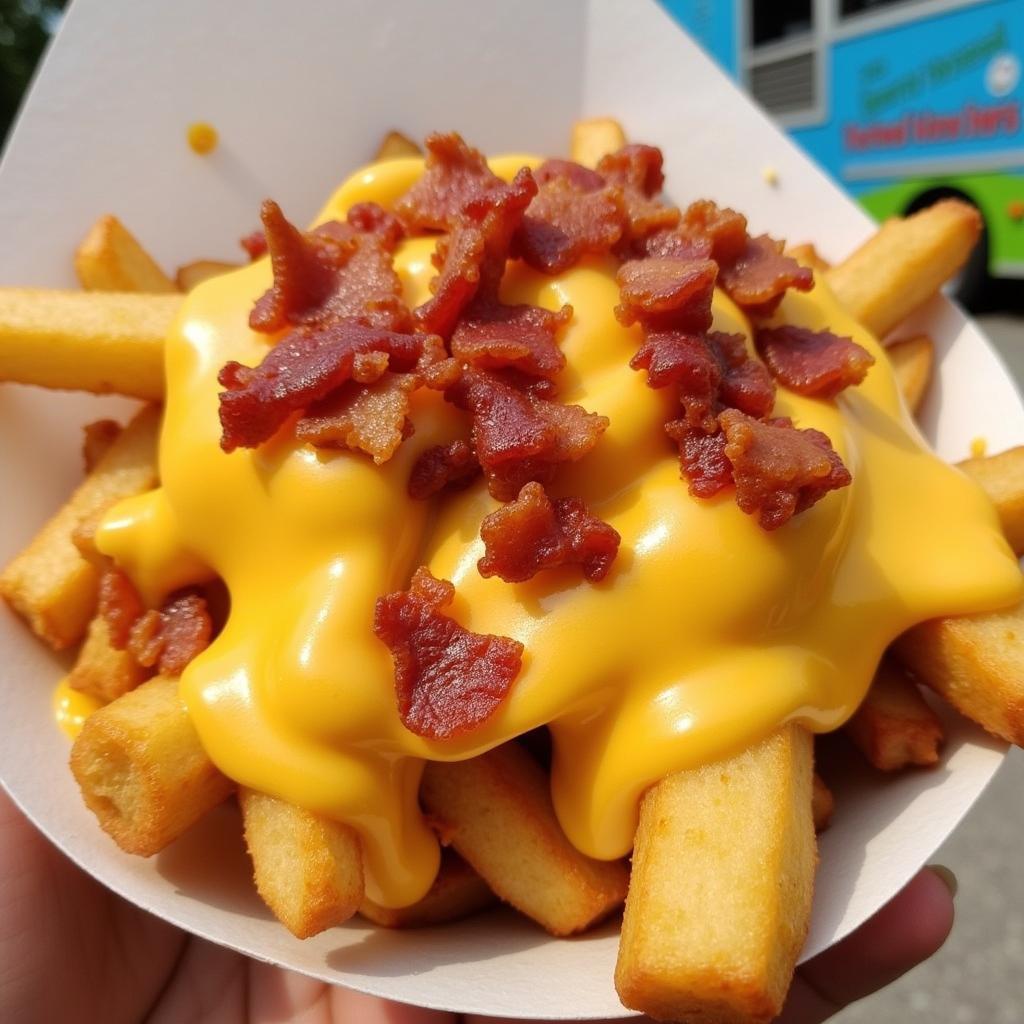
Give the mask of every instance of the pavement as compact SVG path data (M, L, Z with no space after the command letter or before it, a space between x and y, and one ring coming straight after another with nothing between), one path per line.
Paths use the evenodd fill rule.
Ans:
M838 1024L1024 1024L1024 776L1024 751L1013 749L996 778L957 831L936 854L932 862L949 867L957 875L956 922L952 936L937 955L888 988L852 1006L832 1019ZM976 319L998 348L1024 391L1024 310L1013 313L985 313ZM1024 283L1017 284L1024 294Z

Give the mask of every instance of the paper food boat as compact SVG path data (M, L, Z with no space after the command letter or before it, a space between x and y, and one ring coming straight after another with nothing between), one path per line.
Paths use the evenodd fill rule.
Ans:
M816 244L827 258L840 258L871 232L867 218L743 97L655 3L644 0L531 0L482 7L477 1L308 0L297 7L188 0L160 6L125 0L76 0L38 78L0 171L0 283L70 286L72 249L98 214L114 211L168 267L199 257L239 259L235 240L255 225L260 199L272 195L299 221L312 215L336 184L367 159L384 130L396 127L417 138L434 129L456 129L485 151L564 153L570 123L581 116L614 115L635 138L662 146L671 190L679 202L704 195L746 212L754 230ZM51 690L64 668L6 610L0 616L0 719L7 723L0 756L2 781L37 825L75 861L124 897L198 935L335 983L423 1006L514 1017L579 1018L627 1016L611 985L617 940L615 923L577 940L555 940L505 910L427 932L394 933L355 922L300 943L273 920L252 891L235 814L227 807L162 854L148 861L120 854L83 806L66 765L69 744L51 720ZM857 768L837 790L837 818L822 840L814 921L804 956L812 956L849 932L897 892L955 827L997 769L1005 748L955 719L941 768L882 781ZM79 477L79 425L128 404L6 386L0 389L0 477L5 483L0 556L5 562L61 502ZM998 450L1024 438L1024 414L1010 379L982 336L952 305L938 298L919 319L937 341L942 360L922 425L943 456L962 459L976 435ZM185 126L197 118L214 122L223 141L212 157L198 158L185 145ZM779 176L772 188L759 173L768 164Z

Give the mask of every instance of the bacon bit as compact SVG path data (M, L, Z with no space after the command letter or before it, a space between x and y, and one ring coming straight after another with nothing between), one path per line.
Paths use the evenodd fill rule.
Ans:
M701 498L710 498L733 483L732 467L725 454L726 436L720 431L708 433L701 429L690 426L684 418L666 423L665 430L669 437L679 446L682 474L689 482L689 494Z
M622 190L612 187L587 190L577 185L568 177L551 177L541 188L527 210L515 239L515 251L529 266L548 274L557 274L576 263L583 255L608 252L621 238L628 222Z
M307 408L336 389L352 377L356 355L375 351L388 353L391 370L407 372L413 369L425 351L436 351L440 340L428 336L397 333L366 326L353 320L344 320L317 328L301 328L292 332L271 349L257 367L248 367L234 361L228 362L221 370L217 380L227 389L220 394L221 446L227 453L238 447L255 447L269 439L293 413Z
M674 228L679 222L680 214L677 208L665 205L653 198L661 192L664 180L662 169L663 158L659 148L635 144L626 146L616 152L603 157L597 167L597 171L608 183L622 187L629 223L626 241L633 242L655 232Z
M124 650L128 644L132 627L145 611L145 607L137 590L127 574L114 566L105 570L100 578L98 600L98 609L106 624L111 644L115 649Z
M454 228L466 203L472 199L503 187L503 181L491 172L483 154L466 144L457 133L435 134L426 137L425 146L427 152L423 177L395 204L395 211L410 232L429 230L446 230Z
M748 240L746 217L730 208L722 208L710 200L698 200L691 204L682 215L680 230L682 237L698 240L706 240L711 246L710 257L720 263L732 263L743 255Z
M616 318L626 327L639 321L647 328L657 330L674 329L692 333L706 331L712 323L712 301L717 270L716 264L709 260L685 260L653 257L624 263L617 273L621 302L615 309Z
M794 515L812 506L829 491L846 486L851 482L851 476L825 434L812 429L796 429L788 418L765 422L754 419L736 410L727 410L718 417L726 440L725 455L731 464L736 487L736 502L745 513L758 515L759 525L766 530L773 530L785 524Z
M161 675L178 677L192 660L208 646L212 633L212 622L203 598L194 594L185 594L172 600L160 611L148 610L133 625L127 646L137 663L146 668L156 668Z
M443 740L467 733L487 720L497 710L521 669L523 644L504 636L474 634L440 611L453 601L455 592L452 583L434 578L425 567L418 568L408 591L389 594L377 600L374 619L374 634L391 649L395 667L395 684L399 715L407 730L426 738Z
M748 239L743 253L733 262L720 266L719 283L735 302L744 308L750 315L767 316L774 312L788 287L807 292L813 287L813 272L782 252L784 243L773 239L766 234Z
M785 386L799 394L828 399L833 398L847 387L861 383L874 361L870 353L850 338L836 335L829 331L815 331L795 326L787 325L775 328L764 328L757 331L755 340L758 349L770 370Z
M267 254L268 249L266 236L262 230L255 230L239 240L239 243L248 256L251 263Z
M555 158L546 160L533 172L535 180L541 188L549 182L558 179L566 180L579 189L588 192L600 190L605 186L605 180L598 172L573 161Z
M375 464L381 465L390 459L404 439L413 433L412 425L408 418L411 393L422 383L414 374L389 374L374 384L363 386L350 382L337 391L311 406L296 426L296 438L322 448L342 448L361 451L371 456Z
M555 335L571 320L573 309L568 304L556 313L538 307L526 305L509 306L474 303L460 321L451 337L451 353L458 359L484 369L516 368L525 374L552 379L565 367L565 357L555 343Z
M289 222L276 203L267 199L260 212L268 241L274 276L273 286L256 302L249 319L251 328L268 334L292 325L320 323L340 318L355 317L368 324L392 330L406 329L409 325L409 312L402 299L402 284L392 265L392 253L403 232L398 220L374 203L359 204L349 212L346 223L331 221L312 232L302 232Z
M524 484L531 480L550 482L559 464L577 460L591 450L608 425L607 417L587 412L578 405L563 405L517 389L507 378L491 372L468 368L457 385L446 393L449 400L472 414L472 438L476 454L487 478L490 493L499 500L513 500Z
M759 361L752 359L746 359L742 363L726 371L719 387L719 400L723 406L735 408L755 418L767 416L772 410L775 400L775 385L766 367Z
M453 490L467 487L480 472L480 465L470 444L463 440L456 440L446 445L434 446L425 450L417 459L412 469L408 485L408 493L414 500L425 500L447 487Z
M668 257L684 260L701 260L711 258L713 245L710 239L702 237L685 235L677 229L658 231L635 243L630 254L638 258L649 257Z
M537 192L537 186L529 170L523 167L510 185L500 184L467 201L450 236L439 243L432 261L441 273L431 284L434 297L415 310L414 315L419 328L448 338L466 307L478 296L481 302L497 304L499 287L509 253L511 242L526 209Z
M462 374L462 367L458 360L448 357L427 366L421 366L421 373L425 386L433 390L445 391L457 384Z
M387 370L389 362L389 357L387 352L375 352L357 353L353 358L352 379L356 382L362 384L370 384L380 379Z
M485 556L478 561L479 572L486 578L496 575L511 583L529 580L541 570L568 564L580 564L587 580L597 582L606 576L616 555L621 537L611 526L591 514L580 498L563 498L552 501L539 483L531 482L523 486L517 498L486 516L481 525L481 536L485 545Z

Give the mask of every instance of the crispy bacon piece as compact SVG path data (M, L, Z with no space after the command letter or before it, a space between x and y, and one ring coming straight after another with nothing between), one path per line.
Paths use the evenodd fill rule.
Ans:
M391 458L403 440L412 435L413 429L408 417L411 393L422 383L415 374L388 374L372 384L362 386L350 381L337 391L311 406L296 426L296 438L322 448L342 448L361 451L371 456L378 466Z
M395 667L395 684L399 715L407 730L430 739L446 739L467 733L488 719L503 701L520 670L523 644L506 637L473 633L440 611L453 601L455 592L452 583L434 578L426 567L419 567L408 591L387 594L377 600L374 619L374 633L391 649Z
M778 419L766 422L754 419L736 410L725 410L719 418L725 440L725 455L731 465L736 486L736 502L745 513L757 515L762 529L773 530L783 525L794 515L812 506L829 491L846 486L851 482L851 476L825 434L812 429L796 429L788 419Z
M137 590L127 574L115 567L108 567L100 577L98 600L98 609L106 623L112 646L119 650L123 650L127 647L133 624L145 613L145 607Z
M608 186L595 190L578 186L570 177L552 176L541 187L526 212L515 238L514 252L535 269L548 274L560 273L577 262L583 255L608 252L620 240L627 225L627 216L622 189Z
M463 440L456 440L446 445L433 446L422 453L413 465L408 485L408 494L414 499L423 501L446 488L457 489L467 486L481 471L479 462L470 444Z
M510 583L527 581L542 570L568 564L580 564L585 577L594 583L607 575L619 547L620 536L611 526L591 514L580 498L563 498L552 501L539 483L531 482L523 486L517 498L486 516L481 524L481 536L485 545L485 556L478 561L478 570L484 578L496 575Z
M813 287L813 273L810 268L802 266L790 257L783 254L783 243L765 235L749 238L741 255L731 263L723 263L720 268L719 283L735 302L746 310L749 315L767 316L774 312L788 287L807 292Z
M772 374L788 388L802 395L831 399L847 387L861 383L875 359L861 346L848 337L836 335L829 331L815 331L797 326L785 325L780 327L759 329L755 336L757 348Z
M410 232L429 230L447 230L454 227L465 204L475 197L491 192L503 186L502 180L491 172L483 154L469 145L456 133L441 134L436 132L425 139L426 157L424 173L417 183L395 204L395 211Z
M730 208L722 208L710 200L699 200L692 203L682 215L679 231L681 237L695 240L706 240L711 247L710 258L720 263L732 263L744 253L748 238L746 217Z
M449 400L472 415L472 440L476 454L486 476L490 493L499 500L509 501L515 498L524 484L531 480L550 482L559 464L577 460L591 450L608 425L607 418L584 410L578 405L564 405L518 389L505 377L493 372L468 369L455 387L445 393Z
M573 161L554 158L545 161L533 172L535 179L540 187L555 179L564 179L583 191L588 192L600 190L606 185L605 180L598 172Z
M352 377L356 355L372 352L386 352L391 370L406 372L413 370L425 352L437 353L440 341L429 336L397 333L366 326L353 320L343 320L321 327L296 329L269 350L258 367L248 367L234 361L227 363L217 377L226 390L220 394L221 446L227 453L238 447L255 447L269 439L293 413L307 408L339 387Z
M713 261L703 259L685 260L666 257L653 257L625 262L616 275L620 288L620 303L615 310L616 318L626 326L640 321L649 330L676 330L695 333L707 330L711 326L713 293L718 267Z
M722 406L735 408L757 419L770 414L775 402L775 385L766 367L760 362L754 359L745 359L743 362L726 370L720 384L718 397Z
M267 240L263 230L255 230L239 240L239 243L248 256L251 263L267 254Z
M195 594L184 594L168 602L161 611L151 610L144 613L133 625L127 647L137 662L143 667L156 669L161 675L178 676L191 661L208 646L212 633L212 622L204 598Z
M522 220L523 214L537 192L537 186L528 168L522 168L509 186L502 183L466 201L450 235L439 243L432 261L441 273L431 284L434 297L415 310L414 315L420 329L448 338L466 307L477 297L482 303L498 304L498 290L509 254L512 239Z
M341 318L358 318L370 325L398 331L409 328L410 314L402 298L402 285L392 263L394 249L403 233L398 220L374 203L359 204L350 210L345 223L331 221L310 232L303 232L290 223L276 203L267 199L261 209L274 275L274 285L256 302L249 319L252 329L271 333L292 325L322 323Z
M631 144L614 153L605 155L598 164L597 171L608 183L622 188L628 219L628 228L623 241L631 243L655 232L673 228L679 223L680 213L677 208L663 204L655 198L660 193L664 183L663 160L660 150L651 146Z
M571 319L573 307L566 305L557 313L534 306L524 305L510 306L474 303L466 312L451 336L451 353L457 359L483 369L515 368L528 375L552 379L564 368L565 358L555 341L555 336Z
M699 236L690 236L683 233L678 229L668 229L658 231L634 243L629 252L622 255L636 258L653 257L667 257L686 260L699 260L711 258L713 246L710 239Z
M726 436L720 431L709 433L698 427L693 427L684 418L666 423L665 428L667 434L679 447L682 474L689 484L689 493L696 497L710 498L733 483L732 467L725 454Z

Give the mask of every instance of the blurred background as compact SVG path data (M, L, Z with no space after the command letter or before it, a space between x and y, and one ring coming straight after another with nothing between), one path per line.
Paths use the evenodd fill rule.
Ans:
M878 219L908 213L951 194L976 204L986 223L981 246L955 286L957 297L973 311L1020 383L1024 382L1024 141L1021 70L1024 59L1024 0L663 0L663 5L826 171ZM956 834L935 857L958 875L957 926L943 952L890 988L840 1013L838 1024L1022 1024L1024 1020L1024 874L1022 870L1024 752L1014 750L997 779ZM0 139L5 139L47 40L59 22L66 0L0 0Z

